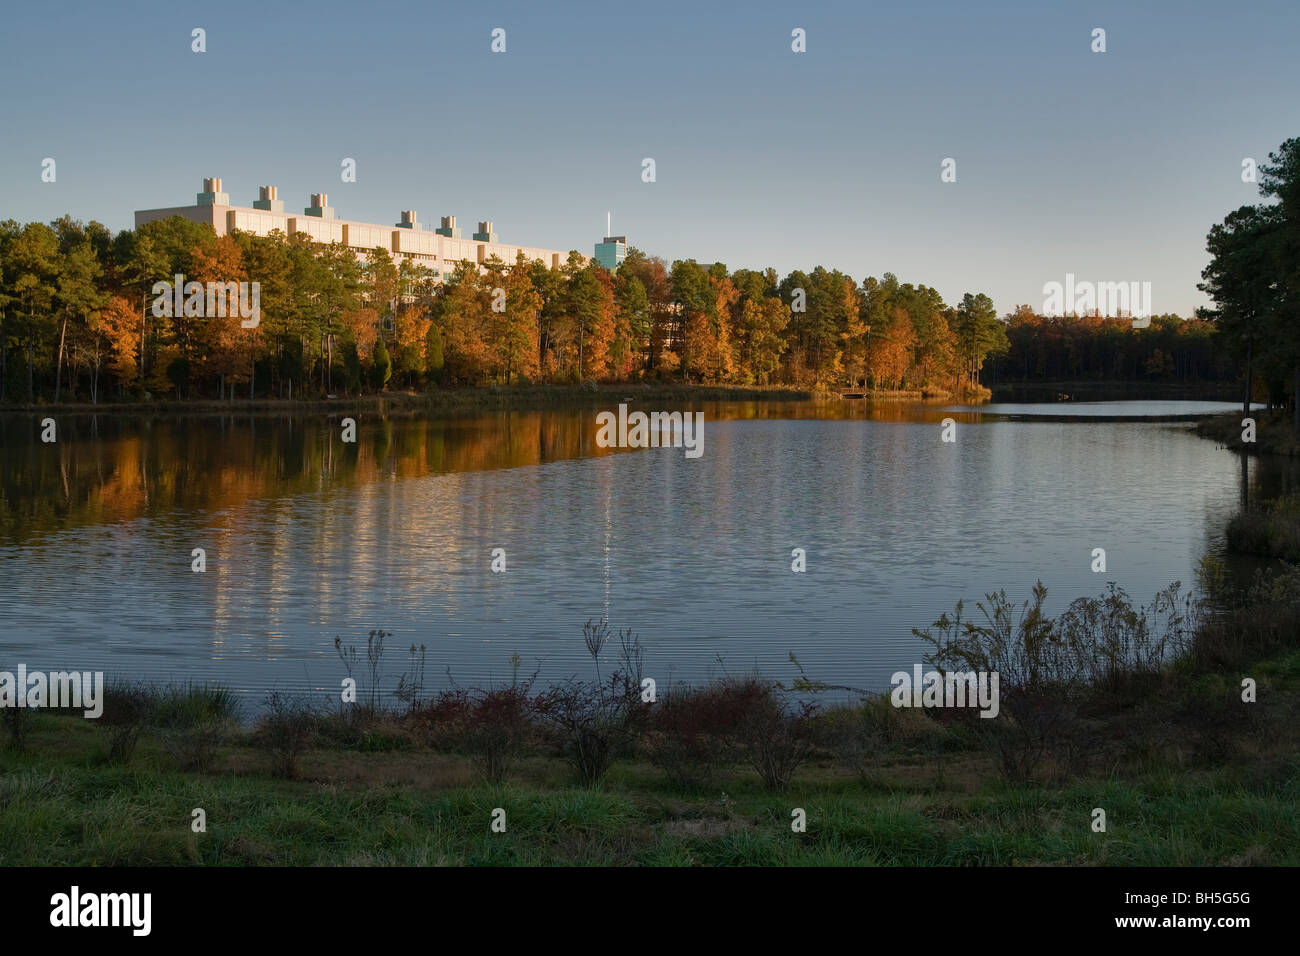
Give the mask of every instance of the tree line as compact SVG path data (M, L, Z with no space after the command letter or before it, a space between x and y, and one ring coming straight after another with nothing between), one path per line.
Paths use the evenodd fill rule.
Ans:
M986 377L995 382L1127 381L1132 382L1225 383L1237 381L1240 363L1218 347L1215 323L1202 317L1184 319L1174 313L1151 316L1149 326L1135 329L1131 319L1089 315L1045 316L1022 304L1006 317L1009 349L991 360Z
M862 280L822 267L787 274L654 257L634 248L613 274L574 251L558 269L536 261L462 263L446 278L376 248L360 259L350 247L313 245L305 235L216 235L211 226L175 217L117 233L66 217L51 223L0 222L0 401L98 401L148 398L314 397L403 389L547 383L658 381L832 389L913 390L979 398L982 379L1090 378L1223 381L1236 376L1236 340L1221 348L1224 335L1244 340L1261 370L1278 365L1259 334L1242 338L1234 307L1195 320L1157 315L1147 330L1098 316L1047 318L1025 305L1000 318L987 295L968 292L953 306L930 286L901 282L891 273ZM259 282L260 320L256 328L241 328L240 315L156 315L154 284L180 276L199 283Z
M858 283L841 272L820 267L787 275L681 260L670 263L633 248L614 274L573 251L558 269L536 261L461 263L444 282L426 267L395 259L380 247L360 258L343 245L317 246L304 236L232 234L218 238L210 226L175 217L114 234L98 223L83 224L67 216L51 224L0 222L0 399L12 402L172 397L313 397L401 388L554 382L654 380L693 383L960 390L974 386L986 355L1006 348L1005 332L988 296L968 294L953 308L932 288L900 283L890 274ZM178 276L195 283L259 282L260 318L256 328L241 328L239 315L156 314L154 285Z

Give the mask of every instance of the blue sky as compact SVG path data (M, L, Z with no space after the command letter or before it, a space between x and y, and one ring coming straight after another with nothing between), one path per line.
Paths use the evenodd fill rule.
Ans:
M204 176L221 176L232 201L249 206L260 184L277 184L287 209L302 210L310 192L325 191L340 217L394 223L400 209L416 208L426 226L454 213L468 235L478 219L493 219L501 240L591 252L612 209L615 232L651 254L786 271L822 264L861 278L893 271L901 280L935 285L950 303L967 291L989 293L1003 313L1022 301L1041 307L1043 284L1071 272L1084 281L1151 281L1154 310L1187 313L1205 300L1197 290L1208 226L1258 194L1240 178L1243 157L1260 160L1300 126L1300 3L1228 3L759 3L80 3L10 6L0 40L0 218L47 221L65 213L127 229L134 209L190 204ZM339 181L343 157L357 159L357 182ZM207 53L190 52L193 27L207 30ZM1089 50L1094 27L1107 30L1107 53ZM957 160L957 182L939 181L944 157ZM794 27L807 30L807 53L790 51ZM641 182L642 158L655 158L657 182ZM57 161L56 183L39 178L44 156ZM506 53L489 50L495 27L506 29Z

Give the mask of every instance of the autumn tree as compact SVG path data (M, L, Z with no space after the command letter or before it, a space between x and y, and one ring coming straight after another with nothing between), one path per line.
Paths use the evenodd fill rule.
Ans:
M432 322L425 307L413 303L399 306L394 324L394 338L393 365L395 372L403 377L408 386L416 386L426 373L428 338Z
M895 306L888 319L873 326L871 344L867 359L867 372L875 387L890 390L901 388L911 367L912 352L916 337L911 315L903 306Z
M196 317L173 317L174 339L179 351L178 359L187 372L197 370L201 375L217 378L221 384L221 396L225 398L226 386L251 380L255 358L255 342L257 330L243 328L239 307L239 283L245 282L243 252L236 239L228 235L194 250L191 257L192 278L201 283L215 283L222 292L219 303L214 296L212 313ZM171 378L172 384L184 388L177 371Z
M477 266L461 263L456 269L437 300L433 319L438 325L443 346L444 373L451 384L470 385L478 384L486 379L491 361L485 334L485 325L490 308L489 291L482 281Z
M123 388L130 388L139 377L138 347L139 343L138 329L139 317L134 304L124 296L119 295L111 298L107 305L100 313L99 324L107 343L108 357L107 366Z
M514 263L500 275L504 296L503 311L492 313L492 347L495 353L496 364L506 385L510 385L518 376L531 381L537 379L540 369L539 338L539 320L543 305L542 295L535 289L531 267L521 251Z

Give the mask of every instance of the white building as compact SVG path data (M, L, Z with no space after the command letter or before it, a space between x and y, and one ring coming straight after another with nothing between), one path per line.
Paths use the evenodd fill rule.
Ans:
M304 232L316 243L327 244L336 242L356 250L359 259L378 246L391 254L397 265L406 260L427 266L437 278L447 279L461 261L482 265L494 255L507 265L513 265L521 251L528 260L539 260L549 267L560 267L568 260L568 252L499 242L491 221L480 221L479 230L468 239L462 237L454 216L442 217L440 228L425 231L413 210L402 211L399 224L388 226L336 218L326 194L311 194L310 205L299 215L286 213L275 186L259 186L259 199L250 207L232 205L219 177L203 180L204 191L197 195L196 205L135 211L134 217L136 229L145 223L176 216L212 225L218 237L235 230L265 236L277 229L287 235Z

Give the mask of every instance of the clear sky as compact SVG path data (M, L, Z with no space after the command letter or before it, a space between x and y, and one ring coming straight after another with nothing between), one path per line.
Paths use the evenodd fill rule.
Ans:
M1205 300L1197 290L1208 226L1258 194L1240 178L1243 157L1259 160L1300 128L1300 2L914 2L396 3L384 2L256 3L98 2L7 5L0 43L0 218L49 221L65 213L128 229L134 209L192 204L204 176L221 176L233 202L250 206L259 185L276 184L288 210L302 211L310 192L325 191L340 217L395 224L400 209L415 208L427 227L453 213L468 236L478 219L493 219L502 241L591 252L613 210L613 231L651 254L757 268L838 268L858 279L892 270L902 280L936 286L950 303L967 291L989 293L1002 313L1023 301L1040 308L1048 280L1150 281L1154 311L1187 313ZM344 156L357 161L357 182L339 180ZM807 53L791 52L791 30L806 29ZM194 27L206 29L207 53L190 51ZM44 157L57 160L57 182L40 181ZM956 183L939 181L945 157L956 159ZM490 33L506 30L506 53L492 53ZM1096 27L1106 29L1106 53L1090 52ZM657 181L641 182L644 157L655 159Z

